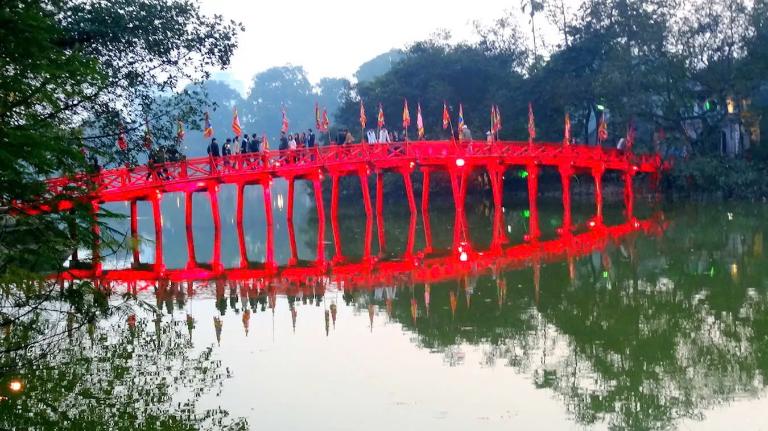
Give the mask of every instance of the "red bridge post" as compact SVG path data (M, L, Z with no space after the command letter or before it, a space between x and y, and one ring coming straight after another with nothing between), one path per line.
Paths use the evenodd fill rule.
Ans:
M287 178L288 186L287 206L286 219L292 222L293 218L294 198L294 185L295 181L294 177Z
M338 197L339 189L338 191L339 177L337 172L331 173L332 183L331 213L331 218L332 232L334 240L334 246L335 250L334 261L339 261L343 260L342 248L338 220Z
M185 217L186 229L187 251L187 269L191 269L197 266L196 262L193 227L193 192L188 190L185 194Z
M561 234L566 235L570 233L572 228L571 199L571 195L570 191L571 187L571 178L574 171L569 162L559 165L559 171L561 178L562 190L563 220L561 228Z
M101 276L103 267L102 264L100 252L100 228L97 217L100 209L99 203L96 201L92 201L92 214L93 220L92 227L93 237L92 260L93 268L94 272L97 276Z
M133 266L136 267L140 264L139 241L138 234L138 215L137 202L135 199L130 201L130 217L131 243L133 262Z
M218 201L218 191L219 187L216 185L209 185L208 190L211 206L212 215L214 224L214 240L212 256L212 268L215 273L218 273L222 271L221 255L221 226L220 213Z
M540 235L538 216L537 198L538 190L538 181L539 167L534 163L527 165L528 179L529 216L529 230L528 239L534 241L538 239Z
M383 216L383 173L377 169L376 174L376 211L377 233L380 254L384 253L386 249L385 234Z
M152 205L155 234L155 270L158 272L164 272L163 249L162 218L160 205L161 201L161 194L158 192L152 194L150 200Z
M411 168L409 167L407 168L401 168L400 172L403 178L410 211L413 216L416 212L416 207L411 176Z
M245 239L243 218L244 216L244 195L245 183L237 183L237 198L236 219L239 251L240 257L240 266L243 270L248 267L247 252Z
M625 201L626 217L627 221L630 221L634 219L634 215L633 211L634 207L634 199L633 178L635 173L634 169L631 165L628 170L624 172L624 197Z
M604 171L604 166L600 165L592 168L592 174L594 179L595 189L595 200L596 208L595 223L600 227L603 223L603 200L602 179Z
M423 176L422 181L422 192L421 211L425 237L425 252L429 254L432 250L432 240L429 213L429 200L430 178L430 169L424 166L422 169Z
M325 215L322 191L322 179L318 174L318 177L313 179L313 185L318 218L318 234L316 258L316 262L319 264L323 264L325 260L325 248L324 244L325 240Z
M266 240L265 261L265 265L269 270L273 269L275 265L274 258L274 245L273 222L273 213L271 197L271 179L266 179L261 182L263 195L265 216L266 220Z

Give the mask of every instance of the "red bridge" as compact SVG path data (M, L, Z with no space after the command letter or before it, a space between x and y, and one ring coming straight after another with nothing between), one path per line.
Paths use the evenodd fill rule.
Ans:
M636 173L648 173L658 180L662 163L657 155L643 156L590 146L501 141L491 142L416 141L384 144L333 145L317 148L253 153L214 158L200 158L154 166L105 170L98 174L53 179L48 182L50 191L55 196L71 194L73 190L89 190L83 198L91 201L96 212L102 202L131 201L131 236L138 240L137 200L149 200L153 209L157 252L156 272L163 272L162 249L162 225L160 203L163 193L184 191L186 198L186 219L188 230L189 267L194 268L194 250L191 229L193 192L207 192L210 196L217 246L220 241L220 219L217 196L219 184L237 184L237 224L240 237L241 267L248 268L243 231L243 193L246 185L257 184L262 186L266 215L267 231L265 268L274 272L271 191L271 184L274 178L285 178L288 183L287 219L292 227L294 186L296 180L307 180L313 183L319 221L318 243L320 248L324 239L325 212L322 196L322 180L330 175L332 185L331 214L336 261L343 260L338 223L338 184L340 176L357 175L360 181L367 220L366 239L372 234L373 205L368 186L368 176L373 173L376 178L376 214L379 242L383 245L383 173L392 172L402 175L411 214L411 228L415 228L417 208L410 174L417 168L422 171L421 209L425 230L429 232L427 212L429 202L430 172L437 170L446 171L450 177L456 212L454 244L469 243L464 211L468 174L475 169L484 169L489 175L495 205L494 242L505 243L504 233L501 227L502 181L504 172L513 166L522 167L527 171L530 215L529 240L536 240L539 235L537 204L539 169L544 166L555 167L561 174L564 210L562 232L571 232L570 180L574 174L586 172L594 178L596 213L591 226L602 226L602 177L607 170L619 171L624 178L627 221L633 222L633 179ZM39 204L35 211L65 210L73 204L63 200L54 208ZM221 271L220 248L215 246L212 267L214 272ZM94 250L94 274L102 274L98 250ZM134 263L138 264L138 249L134 248ZM431 239L427 237L427 251L431 250ZM319 248L318 257L323 261L324 253ZM370 247L366 247L366 259L370 257Z

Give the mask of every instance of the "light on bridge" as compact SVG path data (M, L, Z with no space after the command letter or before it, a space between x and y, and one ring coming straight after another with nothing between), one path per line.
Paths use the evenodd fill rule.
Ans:
M468 256L467 252L463 251L462 251L459 256L459 260L462 262L467 262L468 260Z
M459 167L463 167L465 164L465 160L462 158L458 158L456 161L456 166Z

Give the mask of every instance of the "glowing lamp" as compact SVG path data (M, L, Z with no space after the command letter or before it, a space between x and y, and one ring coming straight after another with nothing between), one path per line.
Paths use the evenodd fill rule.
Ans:
M13 392L18 392L22 391L23 387L23 383L19 380L18 379L14 379L9 382L9 389Z
M596 222L594 220L590 220L588 223L588 225L590 228L594 228L596 226Z
M459 167L463 167L465 164L465 162L463 158L458 158L456 161L456 166Z
M409 168L414 168L415 166L415 162L411 161L413 162L410 162L409 166L411 167Z
M205 182L201 182L203 181L197 183L198 188L199 187L203 187L205 186Z
M462 262L467 262L468 260L468 256L467 252L463 251L462 251L459 256L459 260Z

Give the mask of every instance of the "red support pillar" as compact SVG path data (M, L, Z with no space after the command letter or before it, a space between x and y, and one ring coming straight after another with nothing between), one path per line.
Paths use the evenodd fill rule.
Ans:
M378 171L376 173L376 211L377 231L377 235L379 246L379 251L383 254L386 248L383 214L383 176L382 172Z
M287 179L288 185L287 208L286 219L291 222L293 218L294 198L294 190L295 180L292 176Z
M363 169L358 172L359 181L360 181L361 190L364 200L364 204L366 216L370 218L373 212L372 207L370 193L368 185L368 181L367 172Z
M244 269L248 267L247 252L245 239L243 219L244 215L244 194L245 184L241 183L237 185L237 202L236 217L238 240L240 259L240 267Z
M331 173L332 181L331 217L332 231L334 241L334 245L335 251L334 260L339 261L343 259L340 234L338 222L338 197L339 189L338 191L339 177L337 173Z
M455 207L454 243L454 244L469 241L466 227L466 218L464 210L465 206L467 174L466 169L462 168L449 170L451 184Z
M417 218L416 213L412 211L410 218L408 235L405 253L405 258L410 259L413 255L413 251L415 243L416 222Z
M271 179L267 179L262 182L263 199L266 223L266 241L265 260L265 264L270 270L275 266L274 259L274 246L273 223L273 211L271 197Z
M410 169L404 169L400 171L403 178L406 190L406 193L409 205L409 208L412 216L416 215L416 207L411 176L410 175Z
M570 233L572 228L571 196L570 189L571 176L573 175L573 168L568 164L559 166L559 171L561 176L563 213L563 220L561 228L561 235L566 235Z
M540 235L538 216L537 196L538 192L538 181L539 167L535 164L531 164L527 166L528 178L529 215L529 231L528 238L531 240L537 240Z
M187 270L196 267L196 262L194 241L193 228L193 192L187 191L185 194L185 220L186 228L187 250L188 257L187 264Z
M318 221L318 235L317 244L316 261L320 264L325 261L324 243L325 239L325 217L321 178L313 179L313 185L317 209Z
M289 241L290 253L291 256L289 260L288 265L295 265L298 261L297 247L296 240L294 223L292 218L287 218L287 225L289 237Z
M424 227L425 241L425 252L428 253L432 251L432 240L429 213L429 200L430 178L430 170L427 168L423 168L422 198L421 207L422 219Z
M487 166L487 171L490 179L494 204L493 235L491 245L491 249L496 251L500 250L501 246L507 242L506 234L503 228L503 182L504 166L495 164Z
M491 183L494 204L496 211L501 211L503 203L503 179L504 167L499 165L488 165L487 170Z
M222 237L220 215L218 200L218 186L209 186L208 190L210 199L214 228L214 241L212 255L212 268L214 272L219 272L222 270L221 255L221 235Z
M634 218L634 194L633 183L634 171L630 166L630 169L624 173L624 197L625 201L626 217L627 221L632 221Z
M363 260L367 261L371 258L371 254L372 232L373 226L372 214L366 214L366 223L365 230L364 243Z
M594 222L600 227L603 223L603 200L602 181L602 177L605 169L601 166L597 166L592 169L592 174L594 179L595 187L596 214Z
M162 229L162 219L160 203L161 203L161 194L153 194L150 200L152 205L154 223L155 233L155 272L164 272L163 252Z
M134 267L140 265L139 236L138 238L138 215L137 200L130 200L130 217L131 243L133 262Z
M102 262L100 252L100 227L98 224L98 213L100 209L99 203L93 200L92 205L92 212L93 222L92 226L93 238L92 261L93 265L93 270L96 276L101 276L102 272Z

